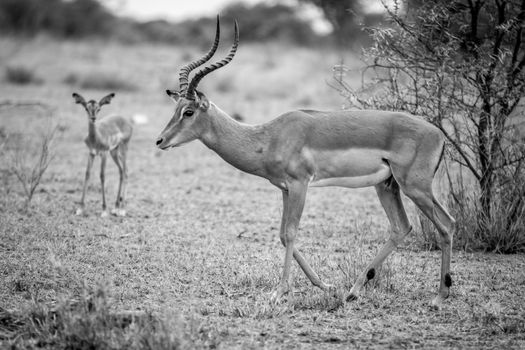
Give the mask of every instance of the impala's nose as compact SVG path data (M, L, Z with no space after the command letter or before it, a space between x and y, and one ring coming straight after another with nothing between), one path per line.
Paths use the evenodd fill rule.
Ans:
M156 142L157 147L158 146L163 142L163 138L158 138Z

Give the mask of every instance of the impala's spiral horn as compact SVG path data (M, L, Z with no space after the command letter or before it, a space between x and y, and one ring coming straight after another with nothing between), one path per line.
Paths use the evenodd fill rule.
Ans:
M193 100L195 99L196 95L195 91L199 83L203 77L217 69L221 68L230 62L233 58L236 52L238 46L239 40L239 33L238 24L236 20L234 27L235 33L235 37L234 42L232 46L228 55L223 59L214 63L209 66L205 67L195 74L190 83L186 93L186 99Z
M220 38L220 24L219 15L217 15L217 19L215 39L213 44L208 53L203 56L199 59L188 64L184 66L180 69L179 78L180 91L181 95L185 95L188 85L188 77L190 72L196 68L200 66L209 60L214 54L217 50Z

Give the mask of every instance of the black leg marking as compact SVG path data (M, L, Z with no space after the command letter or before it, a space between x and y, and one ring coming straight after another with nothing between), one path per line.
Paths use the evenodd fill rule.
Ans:
M357 300L357 296L353 294L349 294L346 299L347 302L353 301Z
M452 285L452 279L449 273L446 273L444 277L444 282L446 287L451 287Z
M370 280L374 278L375 276L375 270L376 269L372 268L367 272L366 278L367 276L367 280Z

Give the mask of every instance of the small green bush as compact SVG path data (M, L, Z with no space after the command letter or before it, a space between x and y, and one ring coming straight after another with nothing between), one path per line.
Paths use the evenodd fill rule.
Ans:
M37 76L33 70L23 66L8 66L5 71L5 75L7 82L14 84L23 85L27 85L32 84L37 85L43 83L42 79Z

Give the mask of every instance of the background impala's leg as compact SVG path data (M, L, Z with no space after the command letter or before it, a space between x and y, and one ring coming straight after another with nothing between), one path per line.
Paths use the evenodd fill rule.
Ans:
M86 169L84 182L83 187L82 196L80 202L80 206L81 207L76 210L76 215L80 215L84 214L85 202L85 197L87 189L89 179L95 155L90 152L88 154L88 160Z
M324 283L321 280L315 272L310 266L296 247L293 247L293 256L298 263L300 267L309 279L313 285L318 287L323 290L328 291L333 288L332 286ZM286 215L285 214L287 209L288 203L288 195L287 191L283 191L283 214L281 223L280 236L281 243L286 247L285 232Z
M120 211L119 215L124 216L126 215L125 206L125 201L127 194L128 169L127 168L127 157L128 143L126 142L119 147L119 155L121 162L123 171L122 172L122 190L119 197L120 201Z
M282 296L290 291L292 281L290 272L292 256L294 255L294 243L303 209L305 200L307 187L305 185L298 183L293 183L288 187L287 204L283 209L284 233L282 234L285 247L285 258L282 277L280 282L275 291L273 292L271 297L272 301L278 301ZM303 258L303 263L305 263Z
M115 205L115 209L119 208L121 203L120 199L122 187L122 174L123 172L122 165L119 158L118 153L118 147L110 151L110 154L112 158L117 166L119 173L119 183ZM112 210L112 213L116 214L116 210Z
M105 171L107 159L107 156L106 152L102 152L101 155L100 179L101 183L102 201L102 210L101 217L104 217L108 216L106 201L105 194Z
M119 172L119 184L115 206L111 213L118 216L125 216L124 202L127 178L127 172L125 159L125 155L127 144L121 144L120 146L110 152L111 155L118 168Z
M404 209L400 194L399 185L392 176L389 180L375 186L377 194L390 222L391 228L391 233L388 240L375 257L358 278L353 286L347 299L348 301L356 299L364 285L371 279L375 277L377 270L388 256L403 240L406 235L411 231L411 227Z

